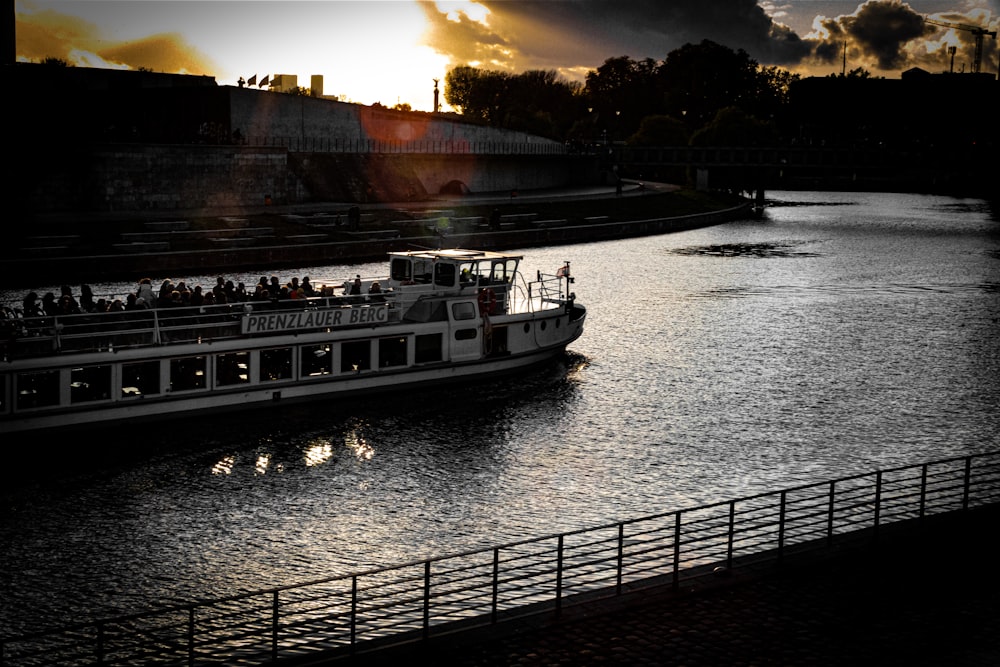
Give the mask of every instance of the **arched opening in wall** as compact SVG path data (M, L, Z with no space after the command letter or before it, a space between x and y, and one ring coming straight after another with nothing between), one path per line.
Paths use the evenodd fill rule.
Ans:
M471 191L465 183L460 180L452 180L442 185L438 194L461 195L466 195L471 193Z

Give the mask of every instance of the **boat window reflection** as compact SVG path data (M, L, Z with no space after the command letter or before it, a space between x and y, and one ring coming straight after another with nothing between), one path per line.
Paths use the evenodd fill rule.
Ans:
M122 397L140 397L146 395L155 395L161 393L160 378L160 361L147 361L143 362L122 364Z
M206 356L201 356L174 359L170 360L170 391L180 391L202 389L206 388Z
M460 302L452 305L452 312L454 320L468 320L475 319L477 316L476 306L471 302Z
M280 348L276 349L260 350L260 380L263 381L289 379L292 377L292 348Z
M392 337L378 340L379 350L379 361L380 367L405 366L407 362L408 351L407 338L403 337Z
M370 341L355 341L342 344L341 349L341 372L345 373L366 371L371 369L371 348Z
M235 352L231 353L220 354L216 358L216 386L223 386L249 383L250 379L249 372L249 360L250 356L248 352Z
M310 377L328 375L332 373L332 365L333 361L332 348L331 344L324 344L320 345L309 345L301 347L301 373L303 377Z
M17 402L17 409L24 409L56 405L59 403L59 370L21 373L16 376Z
M111 365L102 365L100 366L80 367L71 369L70 397L71 403L77 403L111 399Z
M443 359L442 348L442 333L418 335L415 338L415 363L425 363L441 361Z

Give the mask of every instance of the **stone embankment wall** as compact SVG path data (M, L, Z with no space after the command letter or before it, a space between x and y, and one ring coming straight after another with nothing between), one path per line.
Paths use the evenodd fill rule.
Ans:
M295 96L243 88L223 87L228 92L231 132L238 132L250 144L289 140L307 147L312 145L321 150L323 146L347 146L370 143L386 145L449 146L461 151L479 152L486 147L506 144L529 145L540 148L562 146L558 142L522 132L494 128L463 121L460 117L448 115L398 111L382 107L374 107L305 96Z
M318 201L365 202L419 200L437 194L450 184L474 193L546 188L596 180L597 171L590 158L563 155L558 143L535 136L485 127L431 114L409 113L313 98L226 87L219 92L229 97L230 132L240 143L218 145L102 144L71 152L43 174L31 179L31 192L23 193L33 212L163 211L313 202Z

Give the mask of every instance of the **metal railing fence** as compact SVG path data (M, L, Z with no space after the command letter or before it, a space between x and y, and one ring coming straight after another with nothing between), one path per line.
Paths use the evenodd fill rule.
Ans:
M295 585L92 622L0 641L0 666L93 665L150 665L257 664L314 656L321 652L347 653L385 643L418 641L451 628L483 626L581 601L612 597L651 586L673 586L711 576L719 567L728 569L780 560L787 552L819 550L866 529L877 536L880 526L994 504L1000 501L1000 451L878 471L585 529L514 542L495 547Z
M327 136L292 136L263 135L248 137L240 143L245 146L265 148L284 148L291 152L365 154L418 154L552 156L562 156L568 153L566 146L560 143L544 141L489 141L449 140L406 140L343 138Z

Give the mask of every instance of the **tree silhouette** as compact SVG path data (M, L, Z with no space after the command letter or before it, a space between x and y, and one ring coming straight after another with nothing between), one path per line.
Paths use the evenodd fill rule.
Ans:
M521 130L558 139L622 141L628 139L631 144L645 136L652 140L667 127L661 118L641 130L644 119L652 117L670 117L684 124L687 136L711 123L720 110L732 107L764 122L778 121L787 105L789 85L799 77L777 66L762 67L743 50L734 50L709 40L672 50L661 63L649 58L635 60L626 55L607 59L601 66L587 74L584 86L566 83L551 71L529 71L518 75L464 66L454 67L445 77L445 100L465 117L497 127Z

